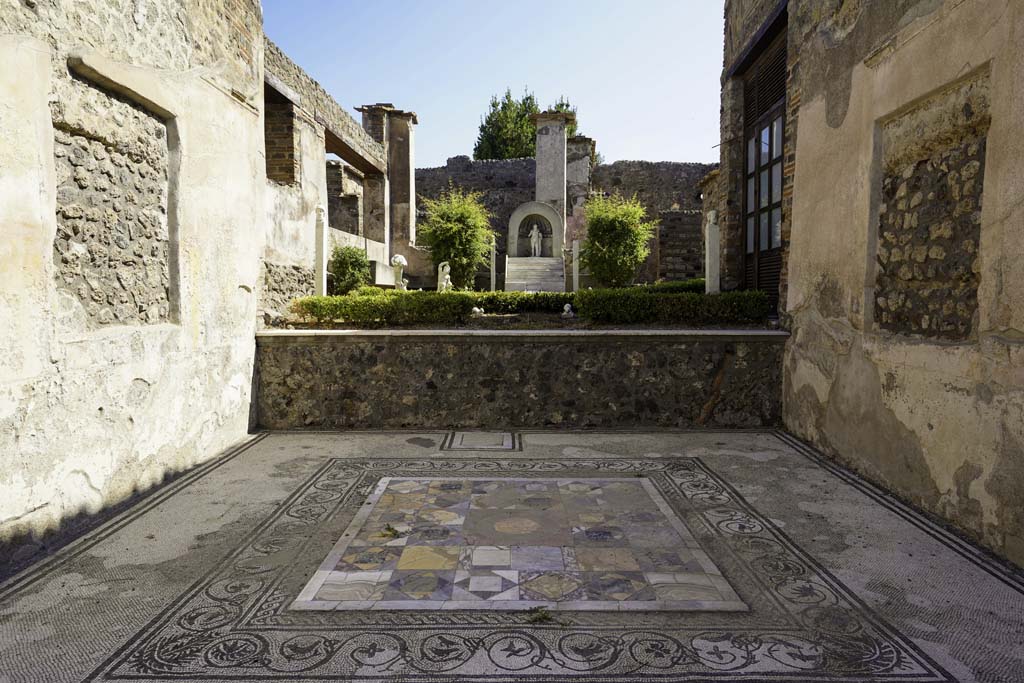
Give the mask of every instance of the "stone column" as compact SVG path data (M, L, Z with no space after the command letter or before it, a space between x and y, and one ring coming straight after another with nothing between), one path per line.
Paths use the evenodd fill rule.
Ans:
M591 173L596 152L596 145L593 139L583 136L575 136L567 141L567 162L566 166L567 202L565 239L566 243L583 239L585 232L585 222L584 207L591 189Z
M388 177L390 189L390 218L391 242L397 251L415 242L416 230L415 181L414 141L414 128L418 121L415 113L392 109L388 114Z
M388 175L367 173L363 182L363 210L364 236L368 239L383 243L388 247L387 251L390 255L390 187ZM389 121L388 112L394 109L392 105L387 103L380 103L356 108L362 115L362 126L373 139L383 145L386 158L389 144Z
M549 204L554 208L561 218L561 226L553 226L552 247L552 256L561 256L565 237L564 233L566 220L566 172L567 152L566 129L568 124L575 121L575 115L571 113L549 111L534 115L533 119L537 127L536 140L536 169L535 200Z

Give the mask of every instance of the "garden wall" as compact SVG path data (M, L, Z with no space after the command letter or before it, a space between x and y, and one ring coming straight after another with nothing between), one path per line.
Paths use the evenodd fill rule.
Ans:
M779 425L781 410L781 363L786 333L774 331L669 330L535 331L448 330L326 331L268 330L257 334L257 409L259 426L270 429L457 428L517 428L521 427L610 428L667 427L687 428L768 427Z

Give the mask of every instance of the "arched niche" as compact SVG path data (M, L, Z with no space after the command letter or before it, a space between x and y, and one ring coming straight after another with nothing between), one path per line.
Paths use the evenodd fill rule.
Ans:
M524 256L529 256L528 236L520 237L520 228L526 223L526 236L530 229L527 219L534 216L541 220L537 221L544 238L545 247L544 256L561 257L564 239L564 225L558 212L550 205L542 202L532 201L520 205L511 215L508 226L507 253L509 257ZM524 245L525 251L520 255L520 244Z

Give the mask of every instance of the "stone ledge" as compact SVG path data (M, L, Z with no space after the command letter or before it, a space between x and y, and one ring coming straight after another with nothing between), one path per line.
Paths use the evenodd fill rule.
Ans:
M409 340L422 341L439 341L447 343L495 341L534 342L555 342L602 343L623 341L632 342L656 341L669 342L701 341L784 343L790 333L779 330L743 329L634 329L580 330L487 330L465 329L346 329L332 330L261 330L256 333L257 346L339 343L380 342Z

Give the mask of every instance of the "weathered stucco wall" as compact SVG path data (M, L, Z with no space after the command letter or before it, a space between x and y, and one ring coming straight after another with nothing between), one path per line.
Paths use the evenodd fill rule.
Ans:
M793 198L789 291L785 304L793 333L786 352L784 414L788 428L910 501L947 519L1010 560L1024 564L1024 283L1024 204L1024 136L1020 136L1024 112L1024 4L1010 0L950 2L846 3L838 10L809 1L791 4L790 42L806 39L799 56L801 96Z
M0 222L9 232L0 246L0 433L0 543L45 532L68 518L118 501L239 441L247 432L259 255L263 247L262 184L262 127L258 105L261 19L257 3L153 3L107 2L103 3L7 3L0 16Z
M446 331L331 332L263 331L257 338L257 408L259 425L273 429L456 427L500 428L557 426L578 428L659 426L664 427L760 427L777 425L779 416L781 357L785 333L765 331L723 332L486 332Z
M259 289L259 307L261 312L272 317L286 313L288 303L294 298L315 293L317 250L317 207L328 207L327 188L327 176L323 128L310 119L305 111L296 107L294 111L294 125L296 132L296 149L298 158L296 182L284 185L271 179L266 179L265 205L267 232L263 271Z

